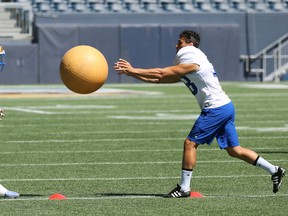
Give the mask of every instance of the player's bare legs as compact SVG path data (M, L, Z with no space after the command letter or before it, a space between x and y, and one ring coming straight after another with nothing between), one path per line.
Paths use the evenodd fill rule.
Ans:
M254 163L258 157L258 154L255 152L249 149L241 147L242 146L239 146L235 147L229 147L225 149L230 156L233 157L240 159L247 162L247 163L254 164Z
M280 187L282 183L282 179L285 175L285 169L281 167L275 166L267 161L263 158L261 157L255 152L249 149L241 147L242 146L238 146L236 147L230 147L226 148L226 150L231 157L235 157L261 168L265 170L269 173L271 174L271 179L273 183L273 192L276 193L278 192Z
M193 169L196 164L196 153L198 145L194 142L186 138L184 142L183 158L182 161L182 169L189 170L193 170Z
M196 164L196 153L198 145L194 142L186 138L184 142L184 146L182 162L182 168L181 181L180 186L178 183L177 185L174 189L164 196L164 197L171 198L180 198L189 197L190 195L190 184L192 176L193 170Z

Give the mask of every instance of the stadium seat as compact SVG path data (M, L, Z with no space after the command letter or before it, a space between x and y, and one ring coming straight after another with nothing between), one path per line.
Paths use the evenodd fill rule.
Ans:
M73 11L78 12L82 12L86 10L85 1L86 0L68 0L68 8L71 8Z
M166 12L203 12L207 13L212 12L241 12L245 11L256 12L269 12L288 11L288 0L13 0L13 2L30 2L34 11L43 13L50 12L48 13L54 12L58 13L73 12L77 13L80 12L135 12L143 13L141 12L153 12L157 13Z
M107 0L105 1L107 8L107 10L111 12L118 12L122 11L122 4L120 0Z
M65 12L69 11L67 3L67 1L59 0L50 0L50 4L51 10L52 8L54 12L58 13Z
M273 11L280 11L284 9L283 4L282 6L281 0L265 0L266 6L267 8Z
M267 7L266 9L264 2L261 0L247 0L247 4L248 4L247 6L248 10L255 11L263 12L266 11Z
M68 6L66 5L68 4L63 3L59 3L55 9L56 12L68 12L69 10Z
M101 12L106 10L104 3L104 0L87 0L86 3L88 9L93 12Z
M45 2L44 2L40 4L39 4L38 8L38 12L45 13L49 11L51 11L49 4Z
M193 5L194 3L194 8L196 8L201 11L211 12L214 11L209 1L208 3L206 0L194 0Z
M79 3L75 4L75 11L78 12L83 12L87 11L87 9L84 3Z
M158 8L158 4L157 0L140 0L140 5L142 9L143 7L144 11L149 12L159 12L162 10Z
M282 0L282 3L284 7L288 9L288 0Z
M175 0L159 0L158 5L159 3L159 9L160 7L163 11L170 12L175 12L180 11L177 7L174 1Z
M31 2L32 4L31 0L18 0L13 2L26 3L29 2L27 3Z
M106 11L105 5L100 3L96 3L94 4L90 7L91 11L98 12L102 12Z
M246 9L246 4L245 0L229 0L229 4L231 9L237 11L245 11Z
M176 0L176 3L181 10L185 12L193 12L193 11L195 12L196 10L193 5L191 1L192 0Z
M49 0L48 1L44 0L33 0L33 2L32 7L35 12L45 13L52 10L50 7Z
M139 2L138 4L138 0L123 0L122 5L123 3L123 7L126 11L131 12L143 12L143 9L141 8Z
M217 10L218 11L228 11L229 9L228 1L226 0L212 0L211 3L213 8Z

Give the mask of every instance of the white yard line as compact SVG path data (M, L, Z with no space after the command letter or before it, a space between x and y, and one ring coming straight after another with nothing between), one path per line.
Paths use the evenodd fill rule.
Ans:
M136 121L133 121L129 122L129 125L167 125L167 122L163 121L154 122ZM75 124L67 123L56 123L58 124L46 122L48 123L45 123L45 128L50 127L61 126L65 126L66 128L70 126L75 126ZM29 124L17 125L17 127L34 127L43 126L43 122L38 121L40 122L38 123ZM102 127L103 126L107 126L123 125L123 122L101 122ZM288 127L287 125L287 121L285 120L278 120L270 121L269 119L269 124L282 124L285 126L283 127ZM172 125L186 125L191 126L193 125L193 121L186 122L180 122L176 121L172 123L174 124ZM14 124L11 120L10 122L5 122L5 125L1 124L0 123L0 128L3 127L15 127L15 122ZM254 128L255 127L240 126L236 128L239 130L250 130ZM76 125L83 126L95 126L95 123L91 123L87 122L88 123L82 123L80 122ZM266 120L260 121L262 120L257 120L257 123L261 125L268 125L268 123ZM251 123L255 123L255 120L251 121L248 120L244 122ZM184 126L187 127L187 130L191 128Z
M139 180L158 180L175 179L179 179L179 176L175 177L139 177L117 178L65 178L43 179L0 179L1 182L5 181L10 182L31 182L36 181L40 182L55 181L116 181ZM102 195L101 193L94 196L84 197L74 196L70 197L65 195L67 200L101 200L124 199L140 199L163 198L159 195L147 194L143 195L142 193L137 196L137 193L133 194L125 194L117 193L109 195L104 193ZM279 197L288 197L288 194L284 194L278 193L277 195L270 193L272 194L231 194L227 195L223 194L211 194L203 195L202 199L206 198L213 199L217 199L222 198L220 199L239 198L256 198ZM4 199L0 199L0 201L9 202L14 201L12 202L21 201L45 201L49 200L49 195L43 195L33 196L25 195L17 199L10 200ZM213 178L237 178L235 179L244 178L266 177L269 175L232 175L228 176L195 176L194 178L204 179Z
M146 161L140 162L136 161L132 162L96 162L70 163L43 163L31 164L33 163L27 164L0 164L0 167L19 167L38 166L89 166L94 165L92 166L109 165L117 166L122 165L144 165L173 164L181 164L181 161ZM243 163L243 161L237 160L225 160L219 161L216 160L212 161L197 161L197 163ZM281 159L279 160L268 160L271 162L288 162L288 160Z
M65 202L69 200L89 201L94 200L105 200L126 199L166 199L158 195L157 196L152 194L142 195L141 194L137 195L123 195L119 193L119 195L108 196L106 195L91 197L70 197L68 196L66 200L58 200L58 202ZM272 194L251 194L243 195L239 194L227 195L205 195L205 193L201 199L207 198L210 199L218 199L223 198L221 199L238 198L258 198L277 197L288 197L288 194L276 194L278 195ZM46 197L42 196L43 197L30 197L24 198L20 196L20 198L16 199L0 199L0 201L5 202L12 202L33 201L48 201L48 194ZM53 200L49 202L56 202ZM189 198L192 199L192 200L197 198Z
M81 105L56 105L54 106L42 106L36 107L38 106L24 107L3 107L4 110L9 110L23 112L39 114L46 114L50 115L55 114L67 114L67 112L59 113L60 112L50 111L45 111L39 109L45 109L52 110L56 109L65 110L69 110L73 109L77 110L98 109L112 109L117 107L108 105L107 106L95 105L85 105L87 106ZM79 111L77 111L77 114L79 114Z
M174 114L156 113L156 115L152 116L124 116L120 115L114 116L107 116L107 118L118 119L135 120L190 120L188 121L198 119L199 115L183 114Z
M269 84L271 83L265 84L267 83L254 83L250 84L244 83L240 83L242 84L237 84L238 86L246 88L250 88L263 89L288 89L288 85L284 84L274 83Z
M65 139L61 140L57 139L36 140L16 140L2 141L2 143L63 143L67 142L71 143L88 142L121 142L134 141L132 142L139 141L153 141L162 140L166 141L173 140L183 140L183 138L107 138L103 139L87 139L69 140Z
M36 181L40 182L45 181L118 181L137 180L159 180L174 179L178 179L181 177L177 176L171 176L161 177L152 176L148 177L133 177L113 178L44 178L24 179L0 179L0 182L32 182ZM218 175L220 176L196 176L192 178L202 179L206 179L225 178L247 178L264 177L268 177L271 175L228 175L224 176Z
M62 151L61 150L57 151L10 151L8 152L0 151L0 155L15 154L95 154L99 153L101 154L105 153L109 153L113 154L118 153L148 152L181 152L184 150L179 148L180 149L133 149L113 150L86 150L78 150L72 151L68 150ZM281 152L282 151L288 151L288 148L280 148L274 147L268 148L254 147L256 148L250 147L254 150L258 150L277 151ZM219 151L219 148L214 148L210 147L212 148L200 148L196 151Z
M50 115L55 113L53 112L49 112L40 110L25 108L10 107L8 108L3 108L6 110L10 110L24 112L39 114L46 114Z
M113 143L118 142L126 142L133 141L131 142L140 141L173 141L173 140L177 141L182 140L183 142L184 137L176 137L174 138L115 138L95 139L87 139L69 140L65 139L61 140L57 139L35 140L16 140L2 141L2 143L63 143L67 142L71 143L88 142L109 142ZM268 140L283 139L287 139L288 137L288 136L254 136L248 137L239 137L239 139L243 139L247 140L252 139L260 139L264 140L264 139Z

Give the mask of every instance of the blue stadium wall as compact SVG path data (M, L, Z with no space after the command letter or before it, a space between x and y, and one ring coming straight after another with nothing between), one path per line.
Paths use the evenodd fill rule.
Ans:
M100 13L98 14L62 14L50 16L44 16L36 15L34 22L34 39L32 43L2 43L7 52L6 62L7 66L5 72L0 73L1 84L56 84L61 83L59 72L59 65L61 58L67 50L74 46L82 44L90 45L100 50L106 56L109 66L109 72L108 83L119 83L138 82L128 77L119 77L113 70L113 64L120 57L130 60L135 67L154 67L172 65L175 54L175 45L177 41L179 32L189 27L201 33L201 43L200 48L206 53L218 72L221 81L244 81L245 79L240 54L255 54L283 35L288 32L288 13L182 13L178 14L172 13L145 13L141 14L133 13L122 14L116 13Z

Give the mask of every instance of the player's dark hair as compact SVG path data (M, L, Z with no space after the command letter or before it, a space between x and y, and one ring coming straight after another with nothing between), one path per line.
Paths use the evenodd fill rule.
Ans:
M185 37L183 38L185 38L185 42L187 43L191 43L192 42L194 46L198 48L200 44L200 36L197 32L187 29L183 31L182 31L179 36L179 38Z

